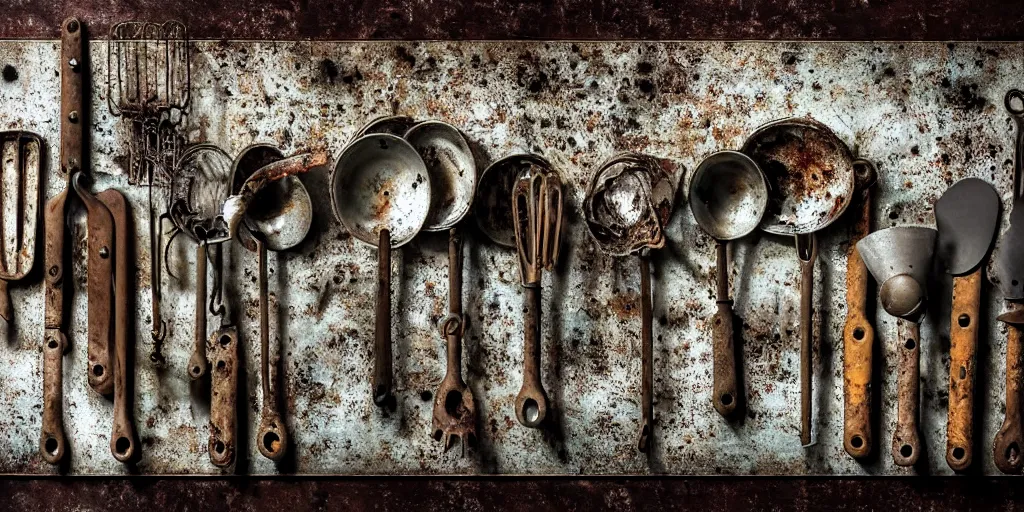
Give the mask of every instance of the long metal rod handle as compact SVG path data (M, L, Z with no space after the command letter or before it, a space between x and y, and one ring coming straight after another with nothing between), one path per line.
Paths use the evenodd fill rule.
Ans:
M207 312L206 308L207 292L207 244L200 242L196 247L195 255L196 261L196 274L194 340L193 351L189 361L189 377L196 381L206 375L209 364L206 353L207 339Z
M393 376L391 318L391 240L389 230L384 229L380 231L378 247L378 274L375 327L375 344L374 367L372 390L374 403L380 406L385 405L392 393Z
M541 348L541 289L539 285L524 287L525 294L524 311L523 381L521 389L516 399L516 407L515 411L518 421L523 425L530 428L539 428L543 423L547 415L548 405L546 394L544 390L540 373L541 356L540 352Z
M716 266L717 310L713 319L713 357L714 363L713 374L713 406L720 415L727 418L735 413L739 399L735 351L734 317L729 291L728 241L716 241Z
M652 326L653 322L652 291L650 273L650 254L643 250L639 256L641 279L640 301L641 305L641 346L642 364L641 395L642 401L641 410L642 418L637 450L646 454L652 445L653 435L653 372L653 339Z
M1024 429L1022 429L1021 404L1021 394L1024 383L1024 346L1022 346L1022 331L1019 325L1006 324L1007 334L1005 391L1006 410L1004 420L993 442L994 462L1001 472L1008 474L1020 474L1024 466ZM1013 311L1022 308L1024 304L1012 303L1011 307Z
M442 325L442 331L446 337L447 349L447 373L458 375L461 382L462 354L462 340L465 327L462 309L462 241L456 227L449 230L449 320L454 325Z
M801 392L801 429L800 436L802 446L809 446L812 441L812 403L813 391L812 387L813 365L813 306L814 266L817 255L817 240L814 234L796 237L801 270L800 325L800 370Z

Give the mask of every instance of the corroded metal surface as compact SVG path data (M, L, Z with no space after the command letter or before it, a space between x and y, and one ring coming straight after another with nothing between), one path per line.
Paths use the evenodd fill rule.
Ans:
M244 392L240 397L239 470L257 473L469 473L906 474L883 455L858 464L844 452L842 436L842 336L846 251L852 219L844 218L820 234L814 333L822 338L815 365L815 446L800 448L798 438L798 267L790 239L758 234L735 243L731 254L741 359L745 416L730 424L711 407L714 242L698 228L684 203L677 203L664 250L655 253L655 443L648 456L636 452L635 437L640 417L639 280L633 262L607 256L588 238L579 209L593 168L616 151L641 151L689 170L714 150L738 148L757 126L779 117L811 115L831 127L856 153L879 164L874 226L933 223L932 204L946 187L966 175L991 181L1009 205L1013 126L999 102L1023 75L1022 44L638 43L347 43L198 41L192 58L194 94L187 139L217 143L233 155L253 142L274 142L287 154L321 141L335 157L366 120L394 113L446 121L463 130L482 165L516 151L531 150L550 160L566 181L566 239L560 265L545 278L542 371L555 419L547 431L522 428L512 411L521 371L523 298L514 253L470 229L465 238L466 379L478 403L478 448L463 459L430 438L433 394L444 373L444 346L435 325L446 313L447 235L422 234L394 254L395 405L384 411L374 405L367 385L372 343L375 250L346 233L332 216L326 167L301 176L313 197L315 219L311 235L297 249L270 256L271 335L280 339L285 418L295 446L280 467L259 456L254 440L259 404L256 255L233 246L225 301L238 320ZM144 264L135 269L135 413L142 456L136 469L146 473L217 473L208 456L209 390L192 389L185 369L193 337L194 247L179 238L171 248L165 296L167 370L155 370L148 361L148 273ZM12 286L16 317L0 350L6 376L0 380L0 472L38 473L55 471L38 456L42 387L42 277L39 272ZM86 380L85 226L82 216L71 229L75 272L70 354L64 361L64 413L72 474L125 473L108 450L112 403L89 389ZM58 45L42 42L0 42L0 60L18 71L0 83L0 128L33 130L45 136L49 150L48 198L63 188L55 170L59 108ZM948 291L934 291L921 331L923 472L948 473L943 457L948 386ZM133 206L136 227L144 223L145 189L126 186L127 131L105 108L105 43L95 43L93 53L92 168L100 183L121 188ZM1003 304L985 288L978 358L978 461L985 472L994 473L990 444L1001 418L1006 328L993 319ZM875 328L880 345L875 452L884 454L895 424L896 321L877 309ZM134 249L141 263L149 259L144 233ZM672 178L686 191L687 179L678 170ZM942 276L933 287L949 289Z

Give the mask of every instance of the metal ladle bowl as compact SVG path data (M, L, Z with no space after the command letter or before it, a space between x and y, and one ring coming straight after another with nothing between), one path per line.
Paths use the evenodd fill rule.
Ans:
M521 173L533 166L539 166L543 168L551 168L550 163L544 158L533 154L523 153L512 155L499 159L486 168L480 177L474 202L474 213L478 226L487 237L499 245L511 248L516 248L515 230L512 212L512 191L516 184Z
M452 125L439 121L426 121L414 125L403 136L418 152L429 172L431 184L431 199L430 212L423 228L426 231L443 231L455 226L470 210L477 183L476 165L471 148L459 130Z
M376 247L382 230L389 232L392 249L409 242L424 227L430 211L431 186L428 171L416 149L403 139L389 134L370 134L355 140L346 147L337 162L331 178L331 184L334 213L347 230L358 239Z
M760 168L751 158L742 153L734 151L722 151L709 156L700 163L691 179L689 194L690 209L698 225L716 240L734 240L747 235L758 227L767 207L768 185Z
M593 238L603 250L613 255L622 256L633 254L643 249L662 248L665 242L663 227L668 224L672 209L673 186L668 175L653 157L632 153L621 153L612 157L600 166L590 184L584 204L584 215Z

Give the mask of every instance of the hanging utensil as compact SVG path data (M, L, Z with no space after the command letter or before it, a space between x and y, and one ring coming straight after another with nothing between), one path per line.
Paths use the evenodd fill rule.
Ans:
M10 323L13 317L13 309L7 283L24 278L32 268L35 256L39 195L39 178L41 174L41 154L43 149L41 136L23 131L1 131L0 136L0 158L2 162L0 169L0 317Z
M238 411L237 406L238 373L239 369L237 328L225 324L209 337L207 350L213 365L211 374L210 435L208 443L208 451L211 462L216 466L222 468L229 468L236 461L236 446Z
M383 116L372 119L359 129L353 139L354 140L370 134L390 134L401 138L416 122L413 118L401 115L390 115L388 116Z
M853 458L866 458L871 452L874 443L871 422L872 402L871 398L873 365L874 329L868 318L868 271L856 247L857 242L870 233L871 215L871 190L877 180L877 170L874 165L864 160L857 160L854 165L859 203L858 217L853 222L847 253L846 299L847 315L843 333L844 419L844 448Z
M1024 326L1024 272L1024 216L1024 142L1024 92L1015 89L1008 91L1004 99L1004 106L1015 123L1016 133L1014 146L1013 197L1008 228L1002 235L992 257L994 263L992 280L997 285L1007 302L1008 310L996 318L1007 326L1006 368L1006 411L1004 420L994 440L993 447L995 465L1005 474L1019 474L1024 466L1024 432L1022 428L1021 394L1024 389L1024 349L1022 345L1022 330Z
M439 324L441 335L446 339L447 366L445 375L435 394L432 425L434 440L443 441L445 452L457 441L461 440L462 455L465 455L467 445L471 447L476 443L476 418L474 396L462 377L462 343L466 321L462 309L462 239L458 225L471 208L477 180L477 166L471 150L465 138L457 128L439 121L427 121L413 126L403 136L419 154L429 174L431 186L431 206L423 231L449 231L448 259L449 263L449 313Z
M671 215L673 188L668 175L653 157L632 153L622 153L612 157L598 168L589 185L584 203L584 214L591 235L604 252L617 256L637 255L640 273L641 345L642 372L641 381L641 424L637 447L639 451L647 453L652 443L653 433L653 357L652 306L649 261L651 250L665 247L664 229Z
M190 100L190 75L189 42L186 28L181 22L171 21L161 24L133 21L126 21L112 26L109 31L107 54L107 103L111 113L124 119L130 128L128 179L131 184L145 183L148 187L148 204L152 300L152 338L154 345L150 358L154 363L163 364L162 343L166 336L166 324L161 315L160 304L162 297L161 283L162 225L163 214L156 211L154 200L154 187L165 187L172 181L171 170L175 168L184 150L185 142L182 130Z
M722 151L709 156L699 164L690 183L689 200L691 210L698 225L716 240L716 267L717 311L713 320L714 380L713 406L725 418L735 413L740 397L737 381L735 338L733 328L734 320L729 288L728 255L728 241L746 236L758 227L766 210L768 197L768 185L760 167L749 157L736 151Z
M945 191L934 207L938 235L936 249L938 260L949 274L953 275L953 292L950 327L950 363L946 461L953 471L965 471L973 461L974 386L977 372L976 350L981 296L982 267L994 239L999 221L1000 199L992 186L976 177L960 180Z
M208 250L209 241L199 236L210 230L231 191L231 179L232 159L224 150L213 144L198 144L190 147L183 153L172 179L169 216L177 228L195 241L196 273L195 328L193 350L188 362L189 377L196 381L207 374L209 363L206 353L208 336L207 327L207 258L211 256ZM214 289L219 291L222 277L219 266L215 266L214 279ZM221 309L211 301L211 313Z
M43 405L40 450L43 460L54 465L62 463L66 452L66 440L63 421L63 356L71 349L65 331L67 324L64 314L66 283L64 275L69 253L65 250L67 201L69 197L71 177L81 172L85 154L82 123L84 86L83 74L85 38L81 22L72 16L62 22L60 60L58 68L61 72L61 112L60 165L61 173L66 180L64 189L46 202L44 217L45 242L44 257L45 270L44 287L45 302L43 364Z
M899 355L897 379L898 385L898 418L893 437L892 452L894 463L899 466L913 466L922 452L919 426L920 342L919 324L925 312L927 277L932 265L932 259L937 233L934 229L922 227L894 227L872 233L857 243L857 248L871 274L879 285L879 298L886 312L897 318Z
M558 259L561 238L563 205L563 182L560 175L544 160L542 165L530 165L521 171L512 190L512 215L521 281L526 291L524 309L524 349L523 384L516 398L515 412L519 423L530 428L539 428L547 417L548 401L540 375L542 322L541 279L543 270L552 270Z
M516 248L515 228L512 213L512 191L520 174L533 166L548 166L547 161L537 155L527 154L514 154L498 160L487 167L481 175L474 202L474 213L479 229L493 242L503 247Z
M814 266L818 251L816 233L837 220L851 202L855 187L854 159L847 146L826 126L810 118L790 118L769 123L757 129L745 142L742 151L753 159L766 175L771 193L766 214L759 228L769 233L794 237L801 268L800 342L801 364L801 443L806 446L811 444L811 412L813 361L813 308Z
M410 241L420 230L428 217L431 201L431 186L428 172L416 149L403 139L389 134L371 134L360 138L347 145L338 160L331 178L331 185L334 213L346 229L356 238L378 248L378 274L374 361L372 392L374 403L383 407L392 395L391 299L391 251Z
M259 192L246 212L244 220L246 229L240 231L239 239L253 235L259 262L258 278L260 301L260 371L263 400L260 425L257 435L257 445L261 454L270 460L279 461L284 457L288 443L287 427L280 415L280 393L271 387L270 368L269 312L267 257L267 249L278 251L289 249L301 242L309 231L312 221L312 205L309 195L301 181L294 175L271 184ZM262 168L286 157L277 148L266 144L256 144L244 149L235 160L232 173L233 193L241 192L247 178Z

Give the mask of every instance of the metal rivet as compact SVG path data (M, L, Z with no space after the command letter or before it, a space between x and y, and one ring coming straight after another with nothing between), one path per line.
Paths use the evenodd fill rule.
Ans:
M79 118L78 112L76 111L71 111L68 115L68 119L73 123L77 123Z
M49 268L48 272L50 276L55 276L57 275L59 271L59 267L55 265Z
M70 58L68 62L68 63L72 70L77 71L78 71L79 67L79 61L75 58Z
M109 257L109 252L108 247L104 246L100 248L99 253L100 257L105 259Z

